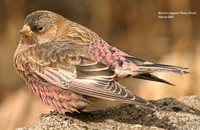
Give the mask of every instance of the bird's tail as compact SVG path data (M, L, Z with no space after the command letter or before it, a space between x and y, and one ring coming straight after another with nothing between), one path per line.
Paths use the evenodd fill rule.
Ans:
M156 64L150 63L148 64L144 64L140 66L138 66L139 70L143 71L147 71L148 72L149 70L149 73L159 71L166 71L175 73L180 74L188 74L191 72L187 71L188 68L176 66L168 65L160 64Z
M174 84L167 81L156 76L149 73L143 73L145 74L140 74L132 77L135 78L142 79L152 81L164 83L169 85L176 86Z
M128 61L133 63L137 65L138 68L141 73L150 73L160 71L164 71L173 72L179 74L187 74L191 73L187 71L188 68L176 66L171 65L157 64L146 61L133 57L126 57L126 58Z
M164 71L171 72L179 74L190 74L192 73L188 71L187 72L188 68L176 66L171 65L157 64L149 62L133 57L125 57L129 60L128 61L133 63L137 65L138 69L138 73L139 73L138 75L134 75L133 78L137 78L142 79L153 81L165 83L171 85L175 85L171 83L154 75L153 75L150 73L157 72L162 72Z

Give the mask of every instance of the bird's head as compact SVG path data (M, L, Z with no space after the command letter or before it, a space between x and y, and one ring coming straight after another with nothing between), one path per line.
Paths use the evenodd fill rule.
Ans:
M26 17L23 28L21 29L20 34L21 34L25 37L30 38L30 37L34 37L38 44L39 44L51 41L56 37L57 30L59 23L59 21L62 21L63 17L57 14L50 11L46 11L42 10L41 11L37 11L30 14Z

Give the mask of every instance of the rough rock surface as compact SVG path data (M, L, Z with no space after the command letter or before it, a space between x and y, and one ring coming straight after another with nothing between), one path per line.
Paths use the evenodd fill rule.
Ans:
M16 130L131 130L129 129L138 130L161 130L166 129L173 130L200 130L200 96L192 96L188 97L183 97L178 99L168 98L163 99L151 102L157 106L159 110L155 111L155 112L147 110L137 108L133 105L127 104L123 104L115 107L102 110L95 111L90 113L80 113L61 115L55 112L51 112L48 114L43 114L41 117L41 121L37 124L31 128L19 128Z

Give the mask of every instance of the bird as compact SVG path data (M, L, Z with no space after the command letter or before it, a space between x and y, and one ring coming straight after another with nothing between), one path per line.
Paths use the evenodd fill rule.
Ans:
M171 72L179 74L188 74L188 68L184 67L154 63L137 58L124 52L117 48L110 45L97 34L91 30L60 15L54 12L46 10L39 10L29 14L26 18L23 26L20 32L21 36L13 58L14 67L24 80L31 91L44 102L52 107L60 113L70 113L86 111L95 104L96 99L99 99L115 101L120 101L124 103L133 104L137 107L154 111L157 109L154 104L134 94L124 86L117 82L120 80L129 77L130 77L153 81L164 83L171 85L173 84L152 74L154 72Z

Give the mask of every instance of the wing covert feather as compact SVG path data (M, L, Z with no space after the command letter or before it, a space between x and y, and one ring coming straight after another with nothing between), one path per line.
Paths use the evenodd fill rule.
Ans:
M34 49L38 51L28 59L32 61L31 67L31 71L38 75L48 82L63 89L67 89L76 93L83 95L104 99L113 100L117 100L124 101L130 103L134 103L137 105L143 105L141 106L151 109L155 109L154 105L153 105L146 101L134 95L128 90L123 86L116 82L114 79L116 75L115 71L103 64L89 59L86 54L84 55L78 51L73 51L77 49L70 44L70 48L68 44L58 43L52 43L50 44L55 44L49 47L45 47L51 43L45 43L38 48ZM59 51L58 50L56 44L63 44ZM44 49L42 48L47 48L49 49Z

